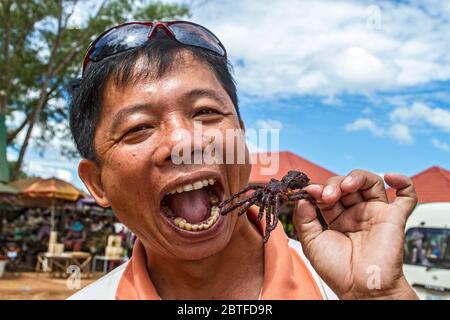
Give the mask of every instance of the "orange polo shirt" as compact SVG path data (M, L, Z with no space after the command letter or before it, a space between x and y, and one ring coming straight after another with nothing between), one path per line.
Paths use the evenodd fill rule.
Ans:
M324 299L316 281L303 260L293 248L289 247L288 242L288 238L284 231L281 223L279 223L274 231L272 231L268 242L264 245L264 273L263 286L260 299ZM132 257L123 273L116 291L116 299L121 300L159 300L161 299L152 282L148 273L146 255L144 247L140 241L136 240L133 251ZM262 235L265 227L263 221L256 220L257 214L256 208L252 208L246 213L250 220L256 224Z

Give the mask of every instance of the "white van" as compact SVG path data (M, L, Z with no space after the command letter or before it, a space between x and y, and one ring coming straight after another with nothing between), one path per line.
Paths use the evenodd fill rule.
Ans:
M404 265L403 268L406 278L416 291L421 299L450 299L450 203L431 203L418 205L408 220L406 226Z

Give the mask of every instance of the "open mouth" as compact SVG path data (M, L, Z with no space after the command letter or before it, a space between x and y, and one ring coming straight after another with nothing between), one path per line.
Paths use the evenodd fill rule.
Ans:
M166 193L161 202L160 208L162 213L175 227L186 231L195 232L201 232L211 229L218 221L220 217L218 205L222 200L224 192L221 183L214 178L203 178L190 183L180 184L171 191Z

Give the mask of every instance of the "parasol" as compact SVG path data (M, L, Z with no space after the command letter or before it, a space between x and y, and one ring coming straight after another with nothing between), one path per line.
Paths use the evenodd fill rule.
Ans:
M6 184L0 183L0 194L4 194L13 195L18 193L18 190L15 188L11 186Z
M51 228L54 229L55 207L55 200L63 200L73 202L85 197L85 193L80 190L68 182L55 178L44 179L40 178L32 178L30 179L25 179L10 183L12 186L18 188L23 195L29 198L43 199L47 199L51 201Z
M18 203L17 204L16 195L18 194L18 190L15 188L6 184L0 183L0 209L6 211L13 212L17 212L21 209ZM0 212L1 219L2 218L4 218L3 213Z

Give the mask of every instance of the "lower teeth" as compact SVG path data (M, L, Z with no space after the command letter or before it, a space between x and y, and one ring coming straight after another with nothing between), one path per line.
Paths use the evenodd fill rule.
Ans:
M197 224L188 223L185 219L180 217L176 217L174 220L175 225L176 225L181 228L190 231L199 231L208 229L216 222L219 217L219 208L216 206L212 206L211 209L211 214L208 218L207 220Z

